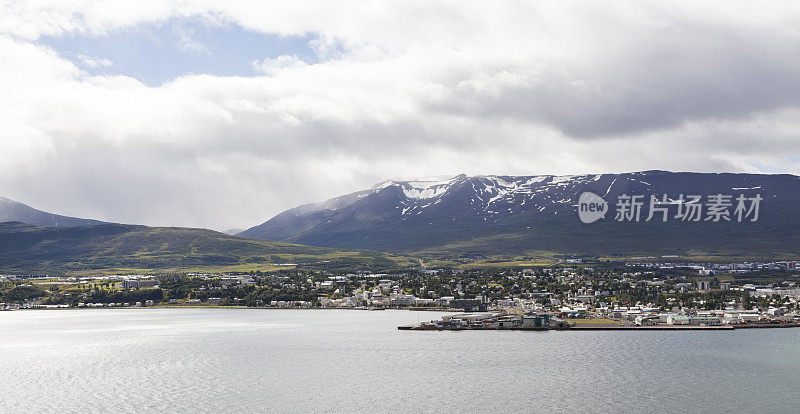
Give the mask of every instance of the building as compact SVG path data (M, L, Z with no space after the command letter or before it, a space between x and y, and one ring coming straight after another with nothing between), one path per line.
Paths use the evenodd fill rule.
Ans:
M450 302L455 299L454 297L450 296L444 296L440 298L435 300L436 305L441 307L445 307L449 306Z
M666 321L668 325L686 325L690 324L689 317L685 315L669 315Z
M462 309L466 312L485 312L487 309L486 303L481 299L454 299L449 302L449 307L455 309Z
M505 316L507 317L501 317L493 321L489 325L489 327L499 329L520 327L523 326L523 320L515 317Z
M738 316L739 320L743 322L758 322L760 319L760 315L757 313L740 313Z
M720 318L715 316L694 316L689 318L689 323L692 325L717 325L721 323Z
M419 298L415 298L415 306L419 307L432 306L434 305L434 299Z
M527 328L536 327L542 327L549 326L550 322L550 314L539 314L535 315L523 316L522 321L522 326Z
M137 288L152 287L156 287L160 285L160 280L150 279L148 280L123 280L123 288Z
M407 294L391 294L390 297L390 303L394 306L415 306L417 298L413 295Z
M659 321L659 317L654 315L640 315L642 316L637 316L634 321L635 325L640 326L649 326L657 324Z

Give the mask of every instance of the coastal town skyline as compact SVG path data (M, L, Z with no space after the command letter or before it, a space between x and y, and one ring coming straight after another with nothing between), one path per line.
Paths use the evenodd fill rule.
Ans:
M800 90L800 4L782 1L588 0L300 0L289 2L238 0L0 0L0 327L0 413L376 413L591 413L797 413L800 399Z

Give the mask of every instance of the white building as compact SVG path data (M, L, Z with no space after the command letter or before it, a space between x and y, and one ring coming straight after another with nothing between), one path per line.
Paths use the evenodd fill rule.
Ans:
M689 325L690 322L688 316L684 315L669 315L666 320L667 325Z

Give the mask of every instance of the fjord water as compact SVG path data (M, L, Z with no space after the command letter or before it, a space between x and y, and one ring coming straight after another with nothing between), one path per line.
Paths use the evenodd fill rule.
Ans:
M800 329L741 330L724 332L505 332L501 331L437 332L397 331L396 326L440 317L438 313L401 311L211 309L128 309L0 312L0 412L533 412L796 412L800 403Z

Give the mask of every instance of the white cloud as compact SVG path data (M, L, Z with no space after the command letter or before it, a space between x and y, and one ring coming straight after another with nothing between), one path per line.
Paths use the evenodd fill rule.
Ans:
M0 6L0 121L4 126L0 156L0 194L56 212L118 221L227 228L257 224L283 209L366 187L384 179L464 173L519 174L605 172L649 169L799 172L800 56L798 49L800 10L794 4L722 1L695 3L660 1L630 3L562 2L426 2L295 2L289 3L152 1L7 2ZM312 35L318 61L310 65L293 54L259 60L252 67L268 76L244 77L186 76L153 88L127 76L92 76L53 51L34 42L39 37L83 33L94 35L176 18L198 19L212 25L237 24L249 30L288 36ZM112 63L87 55L80 64L94 68Z
M283 55L273 58L266 58L252 62L252 65L255 70L261 73L273 75L281 71L296 69L303 67L307 65L304 61L300 59L295 55Z
M210 55L211 53L210 49L203 43L195 39L195 34L192 28L179 25L175 27L174 31L178 38L178 48L182 53L199 55L200 54Z
M85 55L87 54L81 54L77 57L83 65L89 68L109 67L113 65L113 62L107 58Z

